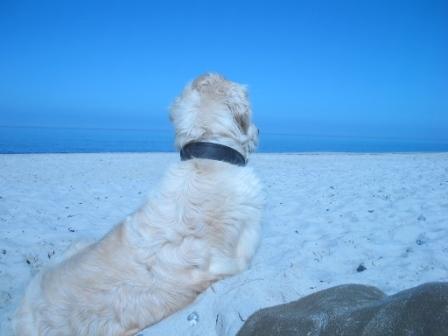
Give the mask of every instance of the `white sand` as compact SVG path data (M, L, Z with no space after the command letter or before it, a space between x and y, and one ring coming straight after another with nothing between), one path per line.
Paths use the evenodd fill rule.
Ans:
M263 221L264 230L262 243L250 270L215 284L204 293L191 305L145 331L140 335L234 335L247 317L257 309L297 299L318 290L344 283L374 284L388 294L429 281L448 281L448 153L440 154L387 154L383 155L343 154L294 155L260 154L252 157L252 164L265 184L268 202ZM58 255L73 241L83 237L99 237L143 202L147 193L157 182L169 164L177 160L176 154L49 154L45 155L0 155L0 335L10 335L9 319L30 277L43 265ZM368 269L362 272L355 271L361 263ZM187 320L194 311L199 320Z

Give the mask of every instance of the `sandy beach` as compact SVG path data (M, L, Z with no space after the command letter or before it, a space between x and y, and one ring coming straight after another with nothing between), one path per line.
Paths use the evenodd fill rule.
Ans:
M373 285L390 294L428 281L448 281L448 153L415 154L254 154L250 162L264 183L268 203L264 212L262 242L249 270L217 283L200 295L194 303L139 334L147 336L206 335L234 335L249 315L260 308L287 302L338 284L353 283ZM0 155L0 335L11 335L10 319L30 278L42 267L56 258L73 242L85 238L99 238L118 222L141 205L169 166L179 159L176 153L116 154L44 154Z

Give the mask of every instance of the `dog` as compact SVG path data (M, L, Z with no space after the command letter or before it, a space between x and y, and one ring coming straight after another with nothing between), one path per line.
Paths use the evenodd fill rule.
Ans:
M210 73L199 77L187 85L171 107L170 118L174 126L176 147L180 151L182 160L171 167L160 183L159 187L141 208L117 225L99 241L89 244L79 244L68 251L61 261L42 270L30 283L13 321L13 328L17 336L107 335L114 336L133 335L189 304L213 282L245 270L256 251L260 236L260 220L264 201L261 184L251 168L245 166L249 155L257 147L258 131L251 120L251 109L246 87L228 80L218 74Z

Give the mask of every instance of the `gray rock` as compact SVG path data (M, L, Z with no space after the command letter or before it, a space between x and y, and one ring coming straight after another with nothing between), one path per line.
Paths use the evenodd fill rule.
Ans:
M363 336L448 336L448 283L429 283L403 291L391 296L387 296L377 288L363 285L343 285L320 291L293 302L259 310L250 316L236 336Z

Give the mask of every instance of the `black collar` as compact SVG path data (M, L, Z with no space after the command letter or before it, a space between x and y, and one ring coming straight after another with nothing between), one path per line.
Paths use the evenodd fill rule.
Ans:
M241 166L245 166L247 162L243 155L239 152L232 148L224 145L207 142L191 142L182 147L180 152L181 160L183 161L195 158L209 159L227 162L236 165Z

